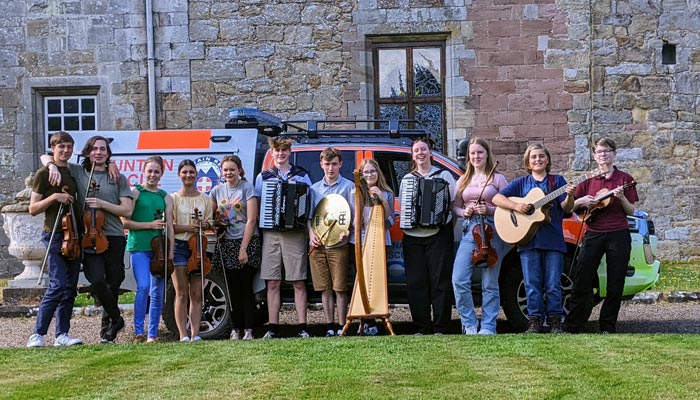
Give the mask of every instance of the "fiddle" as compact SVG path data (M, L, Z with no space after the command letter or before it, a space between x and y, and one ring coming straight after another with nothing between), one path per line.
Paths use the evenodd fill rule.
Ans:
M229 221L227 220L225 215L218 211L214 211L214 220L213 224L215 228L217 238L223 238L225 235L227 229L230 225Z
M498 261L498 255L495 249L490 244L493 237L493 230L492 226L486 223L483 215L479 215L480 221L472 230L472 235L476 243L475 249L473 250L471 259L472 265L479 267L493 267ZM492 177L498 164L498 160L496 162L486 178L484 186L475 203L476 204L482 203L482 197L487 184Z
M62 218L62 228L64 235L61 248L62 255L68 260L72 260L79 259L81 255L81 247L79 241L79 234L77 228L77 224L72 202L69 205L69 210ZM67 193L68 186L64 185L62 189L63 193Z
M163 271L167 269L167 275L173 274L174 266L172 259L169 259L167 231L167 223L163 228L159 230L158 235L151 240L151 246L154 256L150 264L150 271L152 275L160 277L165 275ZM154 220L161 220L165 223L165 216L161 210L156 210L154 217Z
M106 237L103 232L103 227L105 220L104 211L90 207L86 202L85 206L86 210L83 216L85 231L82 241L82 248L98 254L105 252L108 247L108 242ZM94 162L88 180L89 184L86 190L85 198L87 198L91 188L94 198L99 190L99 185L92 180L94 169Z
M188 260L187 268L189 273L193 273L199 271L202 277L202 285L204 288L204 276L208 274L211 270L211 262L206 256L205 252L208 244L208 238L203 234L202 227L202 214L198 208L194 208L192 215L193 222L198 225L198 233L189 238L188 243L192 254Z
M486 224L483 215L480 215L480 223L474 226L472 233L474 239L477 245L472 254L472 264L477 266L488 267L494 266L498 260L498 255L495 249L489 245L493 237L493 229L491 225ZM484 266L483 263L487 264Z

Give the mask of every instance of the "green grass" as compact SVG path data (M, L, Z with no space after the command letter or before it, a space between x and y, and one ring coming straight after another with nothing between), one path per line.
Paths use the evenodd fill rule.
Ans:
M74 307L82 307L87 306L94 305L94 298L87 293L79 293L76 297ZM135 292L124 292L119 297L119 304L133 304L135 297Z
M700 292L700 263L696 262L678 261L662 261L661 266L660 277L658 283L650 290L661 292L683 291Z
M16 399L69 397L79 399L231 398L270 399L427 399L502 398L539 399L557 398L628 399L654 398L695 399L700 391L700 335L534 335L499 335L495 337L422 336L328 339L322 338L243 342L168 343L149 345L88 346L68 349L0 349L0 383L0 398Z

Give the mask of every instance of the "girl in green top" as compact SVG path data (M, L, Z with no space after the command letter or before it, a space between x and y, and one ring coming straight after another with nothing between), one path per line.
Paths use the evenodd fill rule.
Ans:
M168 258L173 260L174 238L172 219L167 217L172 215L173 205L172 198L164 191L157 188L163 174L164 164L161 156L152 156L145 161L143 172L143 183L132 188L132 192L134 208L130 219L124 219L124 227L128 229L127 249L130 253L131 264L137 285L137 289L134 305L134 322L135 336L133 341L136 343L157 341L159 323L162 311L164 291L164 278L160 276L155 276L151 274L150 266L154 253L151 245L152 239L161 234L163 229L167 230L167 240ZM144 334L144 328L146 308L150 294L149 321L147 335L147 340Z

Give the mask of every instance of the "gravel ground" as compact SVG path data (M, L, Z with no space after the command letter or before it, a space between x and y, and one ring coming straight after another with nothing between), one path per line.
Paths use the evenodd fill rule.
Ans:
M700 333L700 303L672 303L662 302L649 305L625 303L622 307L619 316L618 331L622 333ZM34 326L35 318L0 318L0 348L23 347ZM98 332L100 321L99 317L89 316L78 316L73 318L70 334L81 339L87 344L99 344ZM404 306L398 306L391 309L391 320L398 335L412 333L408 308ZM324 329L322 312L320 306L311 305L308 312L309 330L312 335L323 335ZM285 324L282 331L282 336L294 336L296 316L291 306L284 306L280 323ZM126 327L120 334L117 343L129 343L133 337L133 319L131 313L125 313ZM586 330L588 332L596 332L599 306L595 310ZM498 323L498 332L510 332L510 327L501 312ZM175 336L167 332L163 324L161 324L161 341L176 341ZM46 337L46 345L53 345L53 322ZM454 334L459 332L459 323L457 314L453 311ZM255 329L256 339L264 335L264 327ZM351 332L355 330L357 325L353 325Z

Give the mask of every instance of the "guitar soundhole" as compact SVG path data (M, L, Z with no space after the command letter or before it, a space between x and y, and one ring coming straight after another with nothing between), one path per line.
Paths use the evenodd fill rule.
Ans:
M513 226L517 227L518 225L517 218L514 211L511 210L510 213L510 218L513 225Z

